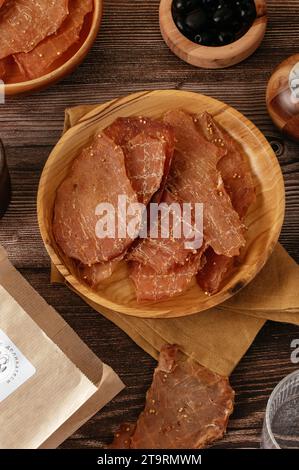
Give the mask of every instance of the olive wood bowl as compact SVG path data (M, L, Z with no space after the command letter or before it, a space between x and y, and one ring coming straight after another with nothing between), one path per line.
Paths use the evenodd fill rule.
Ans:
M266 263L278 240L284 218L285 200L284 184L281 169L275 154L265 137L249 120L233 108L208 96L182 91L167 90L161 91L141 92L100 105L86 115L75 125L66 132L53 150L46 163L40 181L37 201L39 226L44 243L54 265L72 289L100 306L132 316L156 318L176 317L188 315L211 308L230 298L254 278ZM194 280L186 292L176 297L165 301L137 304L133 282L129 279L127 262L121 262L118 268L108 280L104 281L99 290L93 290L77 277L74 264L60 249L56 244L52 229L53 213L57 189L68 174L73 161L83 148L88 145L96 133L112 123L117 117L136 116L142 115L159 119L166 111L180 107L192 113L200 113L207 111L239 142L247 156L252 170L257 196L256 203L251 207L245 222L248 228L247 235L247 243L237 267L226 280L220 292L211 296L206 296Z
M8 83L4 85L4 89L5 95L15 95L32 92L49 87L65 77L75 70L75 69L85 58L92 46L97 36L101 24L103 8L103 0L94 0L94 9L85 22L83 29L80 36L80 40L65 54L56 63L56 68L45 75L35 79L13 83Z
M265 0L254 0L256 5L257 17L246 34L234 42L228 45L217 47L213 47L198 45L187 38L179 31L174 21L172 13L172 0L161 0L160 5L160 28L164 40L173 53L186 62L197 67L212 69L219 69L229 67L241 62L253 54L260 45L265 35L267 24L267 8Z

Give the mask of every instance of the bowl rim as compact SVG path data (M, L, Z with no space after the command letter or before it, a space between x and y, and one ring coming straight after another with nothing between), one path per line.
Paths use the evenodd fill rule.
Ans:
M257 16L250 28L242 37L230 44L222 46L207 46L196 44L181 33L175 24L172 13L172 6L173 0L161 0L159 9L160 25L161 32L164 40L168 46L179 58L192 65L199 67L205 67L196 64L196 60L220 61L233 59L238 55L248 53L247 57L255 51L259 46L265 35L267 24L267 7L266 0L254 0L257 8ZM220 67L227 67L238 63L246 58L244 57L239 60L235 60L232 64L226 66L222 65ZM166 17L166 22L172 26L166 30L162 17ZM263 20L265 17L266 21Z
M37 208L39 229L46 249L49 255L51 260L68 285L80 295L84 297L89 301L94 302L101 306L110 310L121 312L129 316L138 316L137 311L149 312L150 306L146 304L141 304L138 308L131 306L122 305L101 296L101 294L93 290L82 282L80 282L65 263L60 255L50 241L49 233L46 226L44 218L44 205L43 201L46 190L46 185L43 181L47 179L48 168L53 164L53 157L58 147L60 148L63 142L68 140L70 133L75 133L85 123L89 121L92 122L99 109L111 109L116 102L119 105L129 99L134 100L147 95L169 92L208 97L211 101L222 105L223 111L232 111L234 116L245 122L247 126L251 126L255 135L267 150L267 154L272 160L279 172L279 180L277 183L280 187L282 197L280 218L277 221L279 229L271 238L266 256L258 262L246 280L238 290L230 289L223 290L211 297L215 299L211 305L205 306L200 311L207 310L223 303L249 284L258 274L265 265L272 253L278 241L283 223L285 214L285 187L282 172L277 158L270 144L262 132L245 116L233 107L219 100L203 94L182 90L166 90L150 90L131 94L100 104L94 109L86 114L72 127L61 137L49 156L47 160L40 178L37 197ZM186 313L166 314L170 309L161 305L160 311L164 309L163 313L152 311L152 316L148 313L139 316L150 318L173 318L198 313L198 310ZM156 302L158 306L162 302ZM101 303L98 301L100 295Z
M47 85L53 81L58 81L66 75L71 73L73 67L74 67L80 63L88 53L94 42L98 33L101 24L103 13L103 6L104 0L93 0L94 5L92 21L88 35L84 42L74 55L56 69L40 77L30 80L14 83L4 84L4 90L7 95L12 95L41 88Z

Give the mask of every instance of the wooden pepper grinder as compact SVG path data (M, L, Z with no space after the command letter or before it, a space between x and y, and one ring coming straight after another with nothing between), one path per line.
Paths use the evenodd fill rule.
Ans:
M275 125L289 137L298 142L299 142L299 53L287 59L278 66L274 71L269 81L267 89L267 96L266 98L268 111Z
M4 216L9 204L11 195L11 187L10 178L6 161L4 148L2 143L0 139L0 219Z

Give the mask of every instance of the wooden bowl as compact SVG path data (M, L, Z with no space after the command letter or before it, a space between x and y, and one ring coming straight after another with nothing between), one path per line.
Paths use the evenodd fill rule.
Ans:
M86 20L78 42L68 51L62 56L61 61L58 62L58 67L54 70L41 77L23 82L11 83L6 84L4 88L6 95L14 95L36 91L47 87L57 82L69 74L83 61L93 44L97 36L101 23L103 8L103 0L94 0L94 7L93 11Z
M161 0L160 5L160 27L163 38L173 53L186 62L197 67L212 69L216 69L225 68L236 64L244 60L254 53L261 43L265 35L267 24L267 8L265 0L254 0L256 5L257 13L257 17L251 27L246 34L236 41L229 45L217 47L212 47L197 45L182 34L177 27L173 19L172 12L172 0Z
M284 134L296 141L299 141L299 54L296 54L283 61L274 71L269 81L267 89L267 94L266 98L268 111L274 123Z
M171 91L140 92L99 106L80 120L78 124L68 130L55 147L46 164L41 177L38 194L38 220L43 241L53 263L72 288L82 295L106 308L129 315L144 317L177 317L192 314L213 307L231 297L252 280L265 264L278 240L284 217L285 199L283 178L277 158L267 140L253 124L236 110L221 102L206 96L189 92ZM232 274L218 294L211 296L205 295L194 281L187 292L170 300L152 303L137 304L133 283L128 276L127 266L124 261L111 278L104 282L99 291L94 291L77 278L72 261L63 254L55 242L52 230L53 210L57 188L66 177L73 161L83 147L87 146L95 134L113 122L118 116L142 115L159 119L165 111L180 107L197 114L207 110L242 145L249 159L257 190L257 202L251 209L245 222L248 227L247 242L239 268Z

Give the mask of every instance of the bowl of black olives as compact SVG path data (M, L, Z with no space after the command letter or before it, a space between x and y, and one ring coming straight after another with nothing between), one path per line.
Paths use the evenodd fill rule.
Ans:
M260 45L265 35L267 23L267 15L266 0L160 0L160 27L163 38L172 51L183 60L195 66L206 68L225 68L238 63L250 56Z

